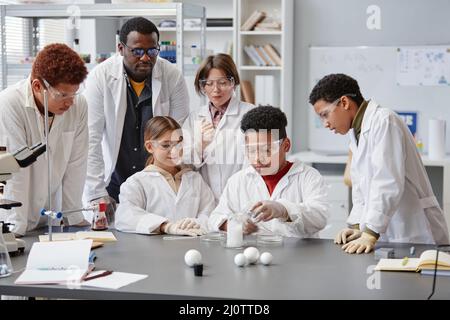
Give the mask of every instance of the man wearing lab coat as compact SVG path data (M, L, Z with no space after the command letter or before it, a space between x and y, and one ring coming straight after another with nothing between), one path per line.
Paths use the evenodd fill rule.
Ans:
M244 220L243 230L245 234L259 232L291 237L316 237L319 231L326 226L328 214L328 206L326 202L327 191L323 178L317 170L298 161L290 162L286 160L286 155L290 148L290 141L286 134L287 118L280 109L269 106L262 106L253 109L246 113L241 122L241 129L245 136L245 152L251 166L241 170L230 177L217 207L210 216L208 223L211 230L227 230L227 218L241 214L248 215Z
M345 74L329 74L319 81L310 93L310 102L321 119L325 127L336 133L343 134L349 133L351 151L353 155L351 165L352 195L353 207L347 222L349 226L340 232L335 239L335 243L344 244L342 248L349 253L369 253L377 241L448 244L448 231L443 213L434 195L426 172L412 136L408 128L395 112L381 106L372 100L366 101L362 96L357 81Z
M31 75L27 78L8 88L0 93L0 145L5 145L9 151L14 151L23 146L29 146L45 141L44 120L44 91L48 92L49 130L47 152L36 160L31 166L22 169L7 182L3 198L21 202L22 206L7 210L0 210L0 219L14 224L12 230L18 237L29 231L47 224L47 217L40 217L40 211L44 208L58 211L82 208L82 195L86 172L88 135L87 116L87 105L83 96L79 95L80 85L87 76L87 70L79 55L64 44L51 44L41 50L33 63ZM64 223L71 225L88 225L81 212L64 216ZM48 157L51 157L51 195L52 203L48 204L48 192L47 165ZM61 223L55 219L55 223Z
M184 77L176 67L166 60L159 58L159 31L153 23L141 16L129 20L121 27L120 34L119 53L100 64L89 75L85 94L89 108L89 144L87 176L84 194L85 200L95 202L102 201L110 204L108 210L111 215L114 211L121 185L128 177L144 168L148 156L144 147L143 134L145 123L154 116L161 115L172 117L181 124L189 114L189 99Z

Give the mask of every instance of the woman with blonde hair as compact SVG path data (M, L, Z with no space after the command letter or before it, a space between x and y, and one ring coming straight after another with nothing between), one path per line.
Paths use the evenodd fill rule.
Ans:
M116 212L116 227L119 231L146 234L162 233L194 236L206 233L207 222L209 214L214 208L214 198L210 189L199 174L182 165L183 141L180 125L172 118L165 116L156 116L147 122L144 133L145 147L149 154L145 169L131 176L122 184L119 195L120 203Z

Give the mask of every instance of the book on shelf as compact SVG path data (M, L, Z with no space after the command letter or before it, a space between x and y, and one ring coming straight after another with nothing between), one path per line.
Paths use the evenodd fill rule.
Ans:
M232 27L233 25L233 19L231 18L207 18L207 19L206 23L207 27Z
M269 63L266 65L271 66L276 66L275 62L273 61L266 51L261 45L260 47L259 47L262 54L265 58L265 60Z
M258 56L263 63L263 66L269 66L270 64L269 59L268 61L263 53L264 49L260 46L253 46L253 47L258 55Z
M281 59L276 50L270 44L263 46L259 46L249 45L244 47L244 50L254 65L259 66L281 66Z
M247 80L243 80L241 83L241 95L242 101L253 104L255 104L255 96L254 92L253 87L250 81Z
M282 65L282 61L280 56L277 50L270 44L266 44L264 47L264 49L270 57L271 59L275 64L275 65L280 66Z
M254 65L258 66L262 66L264 64L262 64L258 55L254 49L253 46L246 46L245 45L244 50Z
M251 31L256 25L258 23L263 20L266 16L266 13L262 11L256 10L255 10L244 23L241 27L241 31Z
M266 62L264 60L261 56L261 55L258 51L254 45L250 45L250 49L254 56L255 56L259 63L258 65L261 66L266 66Z
M281 23L273 21L271 22L267 22L264 20L261 22L257 23L255 27L254 28L255 31L280 31L281 29Z

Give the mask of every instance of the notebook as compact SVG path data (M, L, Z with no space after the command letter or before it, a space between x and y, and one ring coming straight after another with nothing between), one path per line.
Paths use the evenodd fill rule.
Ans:
M80 282L83 278L90 270L89 258L92 244L92 240L82 240L47 242L37 242L32 245L25 270L15 281L16 284L67 284Z
M404 271L419 272L422 270L434 270L436 255L436 250L427 250L422 253L419 258L393 259L381 259L377 265L374 270L379 271ZM439 252L438 265L438 270L450 270L450 254L443 252Z
M97 242L113 242L117 240L112 232L104 231L81 231L74 233L67 233L63 232L59 233L52 233L52 241L63 241L76 240L91 239ZM48 242L49 240L48 235L39 235L39 242Z

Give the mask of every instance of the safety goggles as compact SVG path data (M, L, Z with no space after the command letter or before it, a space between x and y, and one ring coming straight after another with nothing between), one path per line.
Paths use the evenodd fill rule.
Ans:
M150 143L154 146L166 151L172 150L174 147L177 151L178 150L182 149L183 146L182 141L183 143L183 138L179 138L181 139L178 141L162 141L162 142L155 140L150 140Z
M222 90L227 89L234 87L235 83L234 78L232 77L221 77L223 78L213 79L203 79L199 81L200 87L204 90L208 92L213 90L215 86L214 85L218 86L216 87Z
M284 140L285 139L282 139L274 141L273 142L269 144L265 143L257 144L245 144L245 150L247 155L250 156L256 156L256 155L269 157L273 154L278 153L281 145Z
M141 48L132 48L128 47L125 43L121 42L126 48L128 48L135 57L142 58L144 55L145 54L149 57L154 57L158 56L159 52L160 52L160 48L158 47L145 49Z
M351 97L357 96L354 94L346 94L337 99L331 103L330 103L324 107L318 116L322 122L323 123L327 121L328 121L329 115L333 113L341 101L342 97L346 96Z
M79 86L78 90L74 93L65 93L58 90L51 86L46 80L42 78L43 83L47 90L49 92L53 99L61 101L64 100L73 99L84 91L84 87L83 83L79 85Z
M321 114L318 114L319 117L322 122L323 123L327 121L328 121L329 115L333 113L337 106L340 102L340 98L338 99L324 107L320 113Z

